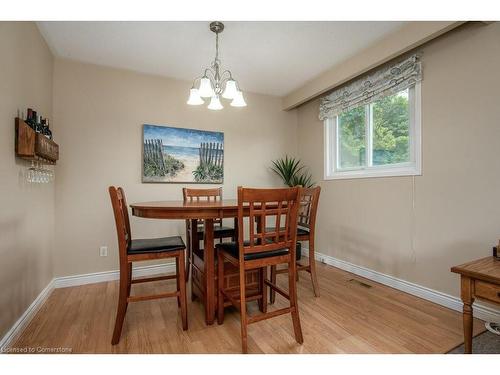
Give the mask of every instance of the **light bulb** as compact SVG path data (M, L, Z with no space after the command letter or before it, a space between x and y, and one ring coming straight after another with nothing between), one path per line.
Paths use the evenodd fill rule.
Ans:
M230 99L234 99L238 91L236 84L236 83L237 82L232 79L231 79L227 81L224 92L222 95L223 98Z
M208 104L208 109L215 110L219 110L223 109L223 107L221 103L218 95L214 95L211 99L209 106Z
M214 95L214 91L211 84L210 79L207 77L202 77L200 81L199 93L200 97L211 97Z
M244 107L247 105L244 99L243 94L241 91L237 91L235 96L230 105L234 107Z
M198 89L197 89L193 87L193 88L190 89L190 94L189 98L187 102L188 105L199 105L204 104L204 102L202 98L200 97Z

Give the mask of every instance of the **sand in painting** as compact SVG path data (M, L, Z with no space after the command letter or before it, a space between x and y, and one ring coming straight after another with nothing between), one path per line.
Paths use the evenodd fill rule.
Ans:
M200 161L199 158L199 149L191 147L164 146L164 152L169 155L180 161L184 164L184 168L178 171L176 175L172 177L170 176L164 178L164 181L175 182L185 182L194 181L193 172L198 166Z

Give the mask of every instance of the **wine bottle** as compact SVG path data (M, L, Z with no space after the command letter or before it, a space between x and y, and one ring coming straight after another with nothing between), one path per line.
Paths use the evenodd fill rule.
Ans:
M42 133L41 116L37 116L36 119L36 132L38 133Z
M49 122L48 118L47 120L46 118L46 122L47 134L48 138L52 140L53 139L52 132L50 129Z
M34 130L33 119L33 110L30 108L28 108L27 111L26 118L25 122Z
M41 129L41 134L45 136L47 136L46 125L46 119L42 118L40 119Z
M32 123L33 127L32 125L33 130L35 130L35 132L38 132L37 123L37 117L38 119L37 113L34 109L32 112Z

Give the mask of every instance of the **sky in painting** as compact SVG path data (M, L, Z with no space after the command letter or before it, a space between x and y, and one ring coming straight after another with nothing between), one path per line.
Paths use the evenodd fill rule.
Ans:
M208 142L223 143L224 139L224 134L220 132L203 131L199 130L161 126L150 125L144 124L144 140L155 139L161 139L163 144L167 146L173 146L192 147L199 148L202 142Z

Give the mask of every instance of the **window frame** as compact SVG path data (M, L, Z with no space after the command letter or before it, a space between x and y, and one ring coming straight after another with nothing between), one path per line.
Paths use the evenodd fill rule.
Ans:
M369 163L365 166L347 169L338 169L337 162L339 160L338 149L338 135L337 116L324 119L324 180L346 179L380 177L407 176L422 175L421 146L421 83L419 82L408 88L409 110L410 162L376 166L370 165L372 162L372 145L373 121L369 121L369 126L366 126L366 161ZM368 111L368 106L372 106L373 102L365 106L367 116L373 116L373 111Z

